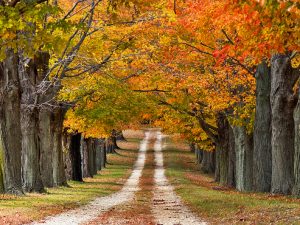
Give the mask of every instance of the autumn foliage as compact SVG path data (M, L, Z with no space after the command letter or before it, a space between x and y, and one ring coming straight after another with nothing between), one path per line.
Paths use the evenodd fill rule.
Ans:
M64 130L71 134L81 133L86 138L108 138L113 132L128 128L137 128L146 123L163 128L165 133L179 133L187 140L201 149L217 155L213 156L217 165L216 180L227 180L223 184L228 184L225 170L230 168L228 157L231 137L238 161L235 165L245 169L244 164L249 152L252 169L253 156L251 144L261 125L269 126L267 131L280 131L278 136L270 137L269 143L277 138L288 139L283 134L289 129L297 144L297 112L292 122L292 112L296 111L299 92L300 38L300 0L281 1L271 0L258 1L254 0L188 0L162 1L156 0L142 1L138 0L88 1L63 0L53 1L10 1L0 0L0 60L5 63L9 59L15 59L18 74L23 74L23 77L10 80L18 89L21 112L20 117L28 113L28 118L38 118L46 110L57 113L64 118ZM264 67L265 77L272 79L263 90L268 89L265 105L270 112L270 120L260 125L257 121L259 99L257 85L260 65ZM282 125L283 133L276 125L283 121L291 125L288 129ZM249 176L243 170L237 180ZM278 145L272 142L275 154L281 150L275 150ZM8 95L6 86L2 92ZM247 186L241 179L241 187ZM282 112L289 114L284 119ZM31 125L37 128L41 123Z

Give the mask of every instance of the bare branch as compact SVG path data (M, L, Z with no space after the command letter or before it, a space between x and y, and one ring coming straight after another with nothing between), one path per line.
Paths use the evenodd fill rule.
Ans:
M233 62L241 67L247 71L250 75L255 76L255 72L252 72L247 66L242 63L237 59L233 57L231 57L229 56L230 59L234 61Z
M173 91L162 90L160 89L155 88L157 89L143 90L132 90L135 92L141 92L145 93L152 92L157 92L168 93Z
M173 10L176 15L177 13L177 4L176 0L174 0L173 6Z
M200 42L200 46L201 45L208 48L212 50L214 50L216 49L202 42Z
M146 69L142 69L144 70L139 70L138 72L131 74L121 79L121 81L126 81L133 77L134 77L138 76L146 71Z
M107 27L108 27L120 25L134 25L134 24L146 22L151 21L155 19L155 17L150 17L148 18L143 18L135 20L119 22L118 23L114 23L104 24L103 26L95 28L95 29L88 33L88 37L89 36L101 30L104 30L106 26Z
M234 43L228 35L224 29L221 30L222 32L230 43L233 45L234 45Z
M66 20L70 15L71 17L71 15L76 8L79 4L80 3L81 3L85 0L78 0L69 11L70 12L66 12L68 13L62 18L62 20Z
M202 50L193 45L192 45L188 43L182 42L177 44L181 45L179 44L184 45L185 45L194 49L198 52L204 54L211 56L213 56L213 54Z

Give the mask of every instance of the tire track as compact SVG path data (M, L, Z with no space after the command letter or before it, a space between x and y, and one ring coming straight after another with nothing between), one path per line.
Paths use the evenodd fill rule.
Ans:
M154 145L156 166L154 174L154 178L155 184L153 197L152 212L156 220L157 225L206 225L206 223L202 221L195 215L183 204L181 200L176 194L173 187L169 183L165 175L165 170L163 166L162 138L161 131L157 131L156 136L156 141Z

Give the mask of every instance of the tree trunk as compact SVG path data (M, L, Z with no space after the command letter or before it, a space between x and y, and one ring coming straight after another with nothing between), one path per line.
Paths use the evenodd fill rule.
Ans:
M224 114L219 114L218 117L217 121L218 129L218 138L217 149L216 149L219 153L219 163L220 177L219 182L222 186L223 185L227 186L229 182L228 180L228 176L229 168L228 169L229 163L229 124Z
M89 138L86 140L87 144L87 150L88 164L87 166L88 170L88 174L86 174L90 177L93 177L93 175L97 174L96 163L96 155L94 143L94 139L90 138Z
M95 142L96 158L96 168L97 172L99 170L101 170L102 166L102 154L101 143L100 139L96 139Z
M101 139L101 145L102 159L102 164L101 162L102 168L104 168L106 167L107 160L106 149L105 139Z
M227 185L228 177L228 164L229 160L228 155L228 146L224 146L225 143L221 143L217 145L216 152L218 152L219 162L218 167L219 165L219 180L218 182L222 185Z
M7 58L0 64L0 87L1 91L0 100L1 105L0 108L0 190L10 193L19 195L23 193L22 187L21 162L22 140L20 118L20 94L21 96L20 84L18 74L18 56L9 49L7 52Z
M41 173L42 179L44 186L49 187L64 185L66 184L66 179L64 169L62 141L63 124L64 114L63 110L58 106L53 109L44 109L40 111L39 116L39 125L40 131L39 135L41 152L40 163Z
M53 158L53 152L54 148L53 141L53 135L51 127L52 125L52 114L48 109L44 109L40 111L39 116L39 130L40 128L39 136L41 153L40 154L40 164L41 176L43 183L45 187L54 187L53 167L52 163L54 159Z
M22 137L22 141L23 179L23 186L26 191L43 191L43 187L42 178L40 170L41 169L40 165L41 153L41 148L49 146L41 146L39 135L40 133L40 123L39 119L40 113L40 101L44 96L39 94L39 86L46 76L48 70L49 58L49 54L44 52L36 52L36 53L33 59L27 58L19 51L19 78L21 82L22 91L21 100L21 107L22 115L21 119ZM51 168L49 166L45 169ZM51 179L49 183L52 183Z
M40 145L38 135L38 116L37 110L32 110L27 108L26 103L22 107L22 115L21 119L22 125L22 140L23 154L22 158L23 162L23 187L25 191L30 192L40 192L44 191L44 187L42 181L39 162L40 158Z
M203 159L203 153L204 151L198 148L198 160L199 164L201 164ZM213 164L214 165L215 165L214 161Z
M87 139L83 139L83 137L81 141L82 155L83 171L83 177L91 177L91 175L89 173L89 157L88 159L89 155L88 150Z
M192 143L189 144L190 150L193 154L194 153L196 152L196 144L192 142Z
M253 140L254 144L253 153L254 160L253 161L253 190L259 192L269 192L271 188L272 170L272 163L271 132L271 107L270 102L271 80L270 69L265 62L258 66L256 76L256 110L254 126L254 131Z
M71 135L70 135L66 132L64 132L63 135L62 146L63 144L63 150L64 166L66 178L68 180L72 180L73 175L72 166L71 149Z
M294 113L295 131L295 143L294 141L295 146L295 150L294 167L295 184L293 190L293 194L297 196L298 198L300 195L300 90L298 90L299 94L298 103L295 109Z
M63 150L62 142L63 132L64 110L59 107L55 108L53 114L52 112L53 121L52 119L53 146L53 164L52 162L53 168L53 174L54 186L58 186L65 185L67 184L66 180L65 169L64 171Z
M40 158L40 154L39 129L39 113L36 105L38 102L38 97L36 93L36 87L38 78L37 69L35 62L26 58L22 57L22 53L19 56L19 73L21 84L22 89L21 102L21 119L22 139L22 143L23 187L25 191L32 192L42 192L44 188L42 181L39 162Z
M200 149L197 144L194 144L194 148L195 150L194 149L196 156L198 165L199 163L199 166L202 162L203 158L203 150Z
M111 138L110 136L112 143L112 153L115 153L115 150L118 149L122 149L118 146L117 141L118 133L117 131L113 129L111 134Z
M82 178L82 165L81 146L81 134L79 133L80 134L75 134L71 136L70 150L72 169L72 180L77 181L83 181Z
M197 145L195 143L191 143L193 144L190 144L190 151L194 153L197 160L197 164L198 162L198 156Z
M97 139L93 138L93 175L96 175L98 171L97 162Z
M215 182L219 182L220 180L220 157L221 155L219 150L218 152L218 148L216 145L215 156L215 173L214 171ZM203 161L204 159L204 155L205 151L203 154Z
M2 151L0 151L0 155L1 153L0 158L0 193L4 193L5 192L4 179L4 161L3 163L4 156L4 152Z
M293 112L296 104L293 92L293 88L299 76L298 71L292 68L289 57L285 55L273 55L271 62L271 93L270 97L271 101L272 121L272 139L271 143L272 149L272 173L271 192L278 194L290 194L294 183L294 150L295 152L294 143L294 123Z
M110 137L111 138L107 138L106 141L106 153L109 154L114 152L114 146L112 138Z
M235 186L235 151L234 136L233 132L225 115L219 112L217 121L218 129L218 140L216 144L216 151L218 152L219 182L222 185L233 187Z
M201 170L205 173L206 173L210 174L215 172L215 162L214 164L215 158L215 152L213 151L203 151L203 158L201 164Z
M231 187L235 187L236 186L235 175L235 163L236 159L235 152L235 143L234 134L231 126L229 126L229 139L228 152L228 174L227 185Z
M235 144L236 166L236 186L237 190L242 191L252 191L253 175L253 140L251 136L247 134L246 129L245 127L238 126L234 126L233 131L235 139Z

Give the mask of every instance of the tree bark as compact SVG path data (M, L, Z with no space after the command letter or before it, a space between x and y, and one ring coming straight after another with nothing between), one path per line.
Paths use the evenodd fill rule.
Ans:
M22 147L23 183L23 187L25 191L30 192L40 192L44 191L44 187L42 181L39 162L40 158L40 154L39 129L39 113L36 105L38 102L38 97L36 93L36 88L38 80L38 69L36 64L34 60L25 58L19 53L19 73L21 84L22 89L21 102L21 118L22 140Z
M22 125L22 144L23 150L22 148L23 154L22 158L23 164L23 189L28 192L44 192L44 184L43 186L40 170L39 159L40 161L40 145L38 135L38 115L37 110L32 110L27 108L26 103L22 107L22 115L21 119Z
M53 143L53 159L52 163L53 167L53 176L54 186L58 186L65 185L67 184L66 180L65 169L64 171L63 150L62 142L63 132L64 111L62 108L58 107L57 106L52 113L52 119L53 117L52 123Z
M106 147L105 145L106 149L106 153L109 154L114 152L114 146L113 141L111 137L110 137L106 139Z
M233 131L235 139L235 143L236 169L236 186L237 190L242 191L250 191L252 190L253 176L253 139L251 135L247 135L246 128L242 126L234 126Z
M218 148L216 144L214 145L216 145L215 156L215 170L214 174L215 182L220 182L220 157L221 155L219 150L218 152ZM204 159L204 155L203 153L203 157Z
M62 143L64 111L58 106L56 108L42 109L39 114L39 130L40 128L39 136L41 153L40 162L41 173L42 179L44 186L49 187L64 185L66 184L66 178L64 170L63 152Z
M91 175L89 173L89 160L88 156L89 156L87 143L87 139L82 138L81 142L82 154L82 159L83 167L82 165L83 173L83 177L91 177Z
M86 174L90 177L93 177L93 175L97 174L96 163L96 155L94 143L94 139L90 138L89 138L86 140L87 144L87 153L88 161L87 159L88 164L87 166L88 170L88 174Z
M40 165L41 175L42 181L45 187L53 187L54 185L53 168L54 170L52 163L54 159L53 158L53 152L54 148L53 141L53 135L51 126L53 126L52 123L52 115L51 111L47 109L44 109L40 111L39 116L39 130L40 128L39 136L41 153L40 154Z
M298 198L300 195L300 90L298 90L299 95L298 100L298 102L294 112L295 131L295 149L294 168L295 184L293 188L293 195L296 195Z
M7 51L6 59L0 64L0 87L1 91L0 100L0 172L0 190L10 193L19 195L23 194L22 186L21 163L22 141L20 118L21 118L20 111L20 100L21 90L18 71L18 56L11 50Z
M101 147L101 143L100 139L96 139L95 142L96 158L96 168L97 172L99 170L101 170L102 166L102 155L103 155L101 151L102 151Z
M0 158L0 193L4 193L5 192L4 179L4 161L3 163L4 156L4 152L2 151L0 151L0 155L1 153Z
M220 175L219 184L227 186L229 182L228 180L229 164L229 124L224 114L218 114L217 122L218 128L218 139L216 151L220 152L219 153L219 165Z
M83 181L82 178L82 165L81 146L81 134L79 133L71 136L70 147L70 152L72 168L72 180L77 181Z
M210 174L215 172L215 152L213 151L203 151L203 156L201 164L201 170L205 173L206 173Z
M217 158L218 168L218 174L219 178L218 182L222 185L233 187L235 184L235 153L234 136L233 132L225 115L221 113L219 113L217 119L218 134L218 138L216 144L216 149L218 160Z
M256 76L256 110L254 126L254 132L253 139L254 143L253 156L254 157L253 164L253 190L259 192L269 192L271 188L272 170L272 156L271 139L272 135L271 131L271 107L270 102L271 80L270 67L269 69L268 65L264 62L258 66Z
M105 139L101 139L101 145L102 159L102 164L101 162L102 168L105 168L106 166L107 161L107 157L106 153L107 155L106 148Z
M294 183L294 150L295 152L294 143L294 122L293 113L296 103L293 93L293 88L299 77L297 69L292 69L289 56L277 54L273 56L271 62L271 93L270 97L271 101L272 121L272 137L271 141L272 151L272 173L271 192L278 194L290 194Z
M120 149L117 144L117 131L113 129L111 134L111 138L113 147L112 152L115 152L115 149Z
M190 150L193 154L194 153L196 152L196 144L192 142L192 143L189 144Z
M235 187L236 185L235 176L236 178L235 171L235 163L236 159L235 150L235 143L234 134L231 126L229 126L229 136L228 153L228 174L227 185L230 187Z
M72 170L72 166L71 149L71 134L70 136L67 132L63 132L63 141L62 139L63 150L64 166L66 178L68 180L72 180L72 175L73 177Z
M196 155L197 163L200 165L202 163L203 157L203 150L200 149L197 144L194 144L194 148L195 150L194 151Z

